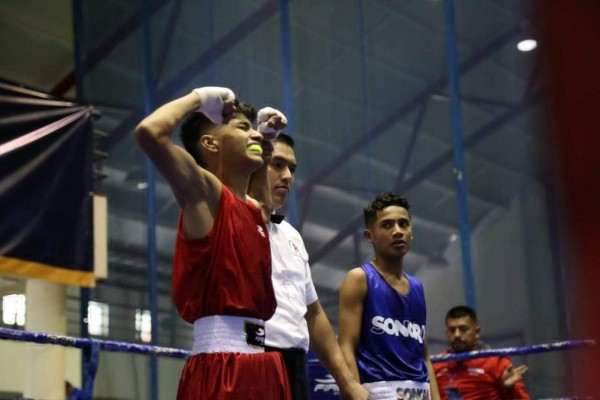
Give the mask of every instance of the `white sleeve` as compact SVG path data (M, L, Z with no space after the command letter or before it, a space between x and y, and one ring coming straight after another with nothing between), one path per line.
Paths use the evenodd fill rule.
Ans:
M311 272L310 267L308 262L305 263L306 271L306 304L309 305L313 303L318 300L318 296L312 280Z
M312 279L311 271L307 252L303 241L301 237L298 232L298 238L300 241L302 247L302 251L306 256L304 264L305 266L305 277L306 305L309 305L313 303L318 300L318 296Z

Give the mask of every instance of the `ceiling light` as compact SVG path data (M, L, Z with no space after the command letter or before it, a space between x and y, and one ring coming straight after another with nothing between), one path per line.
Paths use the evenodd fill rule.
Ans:
M138 182L137 184L137 188L140 190L145 190L148 186L149 185L145 182Z
M520 41L517 45L518 50L519 50L523 52L527 52L533 50L537 47L537 41L533 39L527 39Z

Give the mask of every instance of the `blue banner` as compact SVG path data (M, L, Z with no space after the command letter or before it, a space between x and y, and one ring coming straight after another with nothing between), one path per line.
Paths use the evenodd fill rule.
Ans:
M311 400L336 400L340 399L339 390L338 386L332 376L319 361L309 352L307 359L307 374L308 376Z

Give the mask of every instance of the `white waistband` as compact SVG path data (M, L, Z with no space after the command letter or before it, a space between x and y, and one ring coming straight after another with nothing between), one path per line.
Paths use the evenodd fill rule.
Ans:
M369 393L369 400L394 400L401 399L430 400L430 386L428 382L404 381L381 381L379 382L364 383L363 385Z
M246 323L250 323L262 325L264 339L264 321L254 318L230 316L210 316L198 319L194 323L194 341L192 350L192 354L205 353L230 352L243 353L260 353L264 352L264 347L248 344L246 334Z

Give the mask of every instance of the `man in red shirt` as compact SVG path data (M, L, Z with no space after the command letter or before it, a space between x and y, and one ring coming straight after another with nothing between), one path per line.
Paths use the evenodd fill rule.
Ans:
M443 400L501 400L530 399L522 381L522 377L527 370L525 365L514 367L508 357L495 356L461 361L446 361L433 364L439 389ZM450 346L450 348L442 354L465 352L487 348L484 344L478 341L480 334L480 329L475 311L466 306L458 306L449 310L446 315L446 332Z

